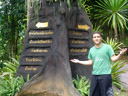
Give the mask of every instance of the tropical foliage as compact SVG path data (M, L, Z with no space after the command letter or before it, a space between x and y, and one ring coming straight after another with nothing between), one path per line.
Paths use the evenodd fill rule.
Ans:
M60 7L62 5L61 2L63 1L67 3L69 8L69 12L72 7L73 3L76 3L79 8L80 7L83 7L81 8L85 9L86 12L89 16L90 18L91 12L92 8L93 10L92 6L87 4L88 1L89 3L89 0L49 0L49 3L52 3L58 1L60 2ZM26 6L28 2L29 4L30 2L30 6L34 5L33 4L32 3L36 4L34 6L35 8L36 13L39 9L39 3L38 5L39 1L40 1L41 4L42 0L26 0L25 1ZM76 2L76 1L77 1L78 2Z
M20 77L15 77L15 76L19 62L20 61L15 60L17 59L11 58L13 62L13 63L9 61L5 61L4 63L4 67L1 69L0 78L0 96L14 96L16 92L18 92L21 88L25 82L22 76ZM29 79L29 74L27 77L27 82Z
M9 57L15 57L15 59L18 54L19 56L22 46L22 41L24 33L24 31L26 28L26 22L25 18L26 18L25 8L25 4L24 0L0 0L0 15L1 13L0 18L0 59L1 65L3 61L4 63L4 60L9 60Z
M107 36L107 39L105 40L103 40L103 42L111 46L115 53L116 54L118 54L120 52L121 48L122 46L123 48L123 43L122 43L117 40L111 38L110 40Z
M101 25L110 26L107 28L111 28L110 27L114 29L115 35L116 41L118 37L118 28L119 30L119 34L123 29L124 31L125 26L126 27L128 26L126 25L128 20L127 9L128 11L128 1L126 0L99 0L97 3L97 5L95 5L96 9L95 11L96 11L95 17L100 21ZM106 24L108 25L105 25Z
M2 79L0 82L0 96L14 96L16 92L18 92L21 88L24 83L24 80L22 76L20 77L15 78L13 77L7 80Z
M112 67L112 81L114 85L123 90L124 86L123 88L122 82L123 83L120 79L120 76L121 74L126 72L127 71L128 71L128 69L126 70L122 70L120 69L126 65L126 61L122 60L120 60L116 62L112 62L111 66L112 64L111 69Z
M3 66L5 66L1 69L0 78L0 96L14 96L15 93L19 91L21 87L24 83L24 80L22 76L20 77L16 77L15 79L15 75L16 73L17 67L19 63L16 59L12 58L11 58L13 62L13 63L9 61L4 62Z
M17 70L17 67L18 67L19 61L16 60L15 58L11 58L12 59L12 62L11 61L6 61L3 64L4 67L1 69L0 78L4 79L4 80L7 80L13 78L15 75ZM14 62L12 63L12 62Z
M73 81L75 86L82 96L89 96L90 82L87 80L85 76L81 76L81 78L79 78L78 74L76 79L73 79Z
M87 2L90 2L87 0L78 0L78 6L80 6L85 9L86 12L89 17L91 16L91 10L94 8L92 6L87 4Z

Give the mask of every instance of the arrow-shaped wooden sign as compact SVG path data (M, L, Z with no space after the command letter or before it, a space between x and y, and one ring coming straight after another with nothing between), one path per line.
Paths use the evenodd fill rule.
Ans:
M90 27L87 25L78 25L78 29L83 29L88 30Z
M48 22L38 22L36 25L37 28L41 28L48 27Z

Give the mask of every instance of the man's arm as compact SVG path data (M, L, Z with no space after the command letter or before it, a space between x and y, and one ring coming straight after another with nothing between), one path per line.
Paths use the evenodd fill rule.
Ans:
M89 59L90 60L82 61L81 61L77 59L71 59L70 61L74 63L77 63L85 65L92 65L93 61Z
M111 58L111 60L114 62L120 59L120 58L127 50L127 48L124 49L123 48L117 56L115 55L114 54Z

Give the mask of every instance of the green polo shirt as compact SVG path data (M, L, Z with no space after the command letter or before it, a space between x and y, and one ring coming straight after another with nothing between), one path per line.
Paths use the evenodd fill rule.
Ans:
M100 48L96 48L95 46L91 48L88 55L88 59L94 60L93 61L93 69L92 74L95 75L112 74L111 73L111 62L110 64L111 60L111 56L115 54L113 50L110 45L104 44L104 42Z

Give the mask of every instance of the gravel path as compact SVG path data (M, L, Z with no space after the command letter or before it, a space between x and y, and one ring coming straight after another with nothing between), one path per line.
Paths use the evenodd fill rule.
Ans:
M128 70L127 72L120 75L121 77L121 81L125 82L126 83L127 83L127 84L124 84L123 84L126 89L128 89L128 76ZM121 70L125 70L128 69L128 64L124 66Z

